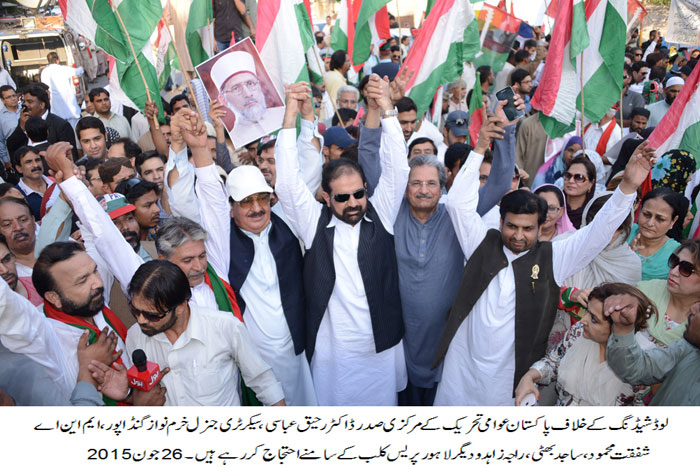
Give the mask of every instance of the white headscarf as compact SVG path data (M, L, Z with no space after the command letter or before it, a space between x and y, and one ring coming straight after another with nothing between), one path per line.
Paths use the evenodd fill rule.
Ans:
M632 251L627 243L624 233L620 233L614 241L607 246L586 266L578 272L565 280L563 285L576 287L580 289L592 288L606 282L621 282L633 285L641 281L641 259ZM606 196L612 195L611 191L603 191L595 195L587 204L583 211L581 229L587 224L586 219L590 208L597 199Z

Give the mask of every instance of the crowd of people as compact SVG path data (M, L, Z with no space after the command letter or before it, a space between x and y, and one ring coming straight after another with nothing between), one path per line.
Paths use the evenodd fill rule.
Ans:
M327 68L322 81L285 84L282 128L241 148L233 147L223 123L224 103L185 93L163 102L166 117L156 124L158 107L150 101L142 112L112 100L109 89L93 87L81 110L62 86L69 73L52 53L40 81L18 90L11 83L0 86L0 154L4 162L0 197L0 401L22 405L517 405L536 399L543 405L699 405L700 397L700 246L692 216L700 189L696 155L677 149L658 155L645 139L662 119L697 62L700 49L669 49L655 30L646 44L626 46L623 97L603 118L561 138L549 139L530 100L540 81L550 39L535 28L535 37L515 45L501 71L466 64L463 77L444 86L440 115L421 115L405 88L411 76L398 70L411 48L411 34L372 44L370 58L357 75L345 50L330 50L331 18L315 37ZM243 3L236 0L214 14L238 19L232 32L217 20L217 50L256 31ZM163 370L162 380L149 392L129 387L126 373L138 348ZM471 88L478 75L486 117L475 140L469 139ZM510 85L523 118L510 121L494 94ZM256 73L246 70L241 95L259 91Z

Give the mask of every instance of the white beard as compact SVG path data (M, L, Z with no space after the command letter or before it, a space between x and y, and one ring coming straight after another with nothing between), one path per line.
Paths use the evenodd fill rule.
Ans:
M267 109L265 98L262 92L260 92L255 96L250 98L246 103L252 101L256 102L256 104L242 108L232 105L230 101L226 100L229 108L235 109L237 114L241 115L245 119L255 123L261 121Z

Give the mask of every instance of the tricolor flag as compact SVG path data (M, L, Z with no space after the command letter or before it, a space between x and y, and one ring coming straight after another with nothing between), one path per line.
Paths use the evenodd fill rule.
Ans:
M59 5L66 22L77 32L93 42L116 60L116 72L121 88L134 104L143 111L147 99L145 86L128 43L126 35L114 10L117 9L136 52L138 61L149 88L150 98L161 107L160 90L156 69L156 57L153 50L157 34L157 25L162 16L163 8L160 0L59 0Z
M357 16L355 32L353 42L352 60L353 64L357 66L365 63L369 57L370 53L369 48L370 44L375 43L383 39L387 39L391 37L389 20L386 5L391 0L363 0ZM359 3L359 0L355 0L355 3Z
M472 91L471 97L469 101L469 113L470 117L469 122L469 136L470 142L468 143L475 147L479 133L484 121L484 114L482 90L480 80L480 72L476 72L476 78L475 85Z
M484 4L478 15L478 25L481 35L484 39L481 47L481 51L476 57L473 65L477 67L485 65L490 65L494 73L501 71L506 61L518 34L522 21L514 16L501 9L492 6L488 4Z
M336 21L331 34L329 45L334 50L342 50L349 51L348 45L353 43L354 36L354 24L356 17L353 13L352 4L352 0L341 0Z
M211 0L184 0L190 3L185 34L188 51L193 66L195 67L213 56L213 9Z
M647 15L647 11L644 7L639 0L628 0L627 3L627 30L630 31L639 24L641 24Z
M428 108L437 88L460 77L463 71L463 62L472 61L479 49L479 35L476 19L470 4L463 0L436 0L430 15L425 21L408 54L399 73L406 69L408 74L415 72L407 84L407 94L417 105L419 119Z
M700 66L696 66L668 111L656 127L648 139L651 146L656 148L659 156L672 149L681 149L691 153L700 167L700 91L698 87L700 80Z
M156 60L156 76L157 74L160 89L163 89L166 85L173 66L180 69L176 59L176 54L171 40L172 26L170 30L170 34L166 28L165 20L161 19L158 24L156 31L156 38L154 42L157 51Z
M559 137L575 128L576 109L581 109L581 81L583 81L584 116L593 122L598 122L602 117L620 98L626 37L627 0L586 0L560 0L549 50L542 78L532 101L532 106L540 111L540 119L549 137Z
M306 65L306 53L314 46L314 39L311 29L311 24L303 0L266 0L258 3L257 16L257 27L256 46L272 80L282 95L284 94L284 84L293 83L301 81L310 81Z

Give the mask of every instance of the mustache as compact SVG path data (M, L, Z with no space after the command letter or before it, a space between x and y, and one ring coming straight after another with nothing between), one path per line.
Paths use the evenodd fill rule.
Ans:
M203 275L205 274L206 270L202 270L200 271L192 271L189 273L187 275L188 278L191 278Z
M88 303L98 298L99 297L103 296L104 291L104 287L97 288L89 297Z
M265 211L256 211L258 212L254 212L248 213L246 217L252 218L256 218L261 217L265 215Z
M245 106L252 104L259 104L259 100L257 98L253 97L248 99L244 102L244 105L247 105Z
M434 197L434 195L430 194L425 194L420 193L415 195L415 197L419 199L433 199Z
M343 214L348 214L359 213L362 211L362 207L360 206L355 206L353 207L347 207L343 210Z
M29 237L29 233L26 231L21 231L14 234L13 233L12 239L14 240L18 240L23 239Z
M7 273L2 275L2 277L5 281L9 283L13 282L17 280L17 275L13 273L9 272Z

